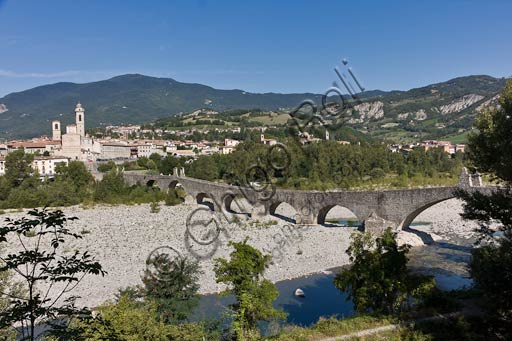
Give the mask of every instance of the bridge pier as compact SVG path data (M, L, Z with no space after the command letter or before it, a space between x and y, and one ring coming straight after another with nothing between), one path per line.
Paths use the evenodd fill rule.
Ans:
M378 236L378 235L382 235L387 228L390 227L392 231L397 231L399 228L399 223L395 223L378 216L374 211L363 221L364 231L368 232Z
M251 214L251 218L255 219L262 218L263 218L268 215L268 210L266 206L258 202L255 202L252 207Z
M184 202L186 204L194 204L195 202L194 197L192 195L188 194L186 194Z
M313 225L317 223L316 219L317 215L313 212L311 208L307 206L305 206L298 210L295 217L295 220L296 224L301 225Z

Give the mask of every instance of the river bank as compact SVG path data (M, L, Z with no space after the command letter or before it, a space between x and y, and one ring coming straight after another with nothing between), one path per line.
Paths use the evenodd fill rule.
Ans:
M108 273L105 277L93 276L85 277L72 293L81 297L78 304L94 307L109 299L113 299L119 288L141 284L140 277L146 267L145 262L148 257L156 248L169 247L188 257L201 256L199 260L202 272L200 279L200 294L214 293L223 290L223 286L216 283L213 272L213 259L221 257L227 258L232 249L226 245L228 240L241 241L248 237L248 243L264 252L273 254L273 262L264 275L273 282L300 277L347 264L349 259L345 252L350 242L350 235L357 227L315 226L289 229L294 226L282 219L273 216L264 222L257 222L250 220L229 224L223 219L221 225L225 232L220 233L218 243L204 246L188 242L185 237L187 215L195 208L204 206L183 204L176 206L161 206L160 213L150 213L150 205L120 206L98 206L88 209L76 206L62 209L67 216L75 216L79 219L68 224L72 231L80 234L84 238L64 243L63 250L70 254L76 249L87 251L96 257ZM432 233L448 239L454 233L462 237L469 236L473 227L471 223L463 222L458 215L461 209L460 203L454 199L433 206L419 216L416 221L429 221L431 225L421 225L424 234ZM25 212L5 213L0 219L22 217ZM18 247L14 243L2 252L7 253ZM338 215L343 218L344 212L340 211ZM281 214L288 214L285 209Z

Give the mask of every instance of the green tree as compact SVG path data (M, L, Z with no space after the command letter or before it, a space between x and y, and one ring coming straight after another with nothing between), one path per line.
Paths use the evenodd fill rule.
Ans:
M97 183L94 195L94 199L101 202L114 203L118 202L121 198L129 193L129 189L125 182L121 172L117 171L117 169L113 169L107 173L103 176L102 180Z
M36 324L43 323L52 324L57 317L62 318L81 317L89 314L89 310L76 308L74 304L76 296L72 296L60 301L62 295L68 295L84 276L89 274L104 275L101 265L97 262L86 252L82 253L76 251L70 256L64 255L60 250L68 238L79 239L80 235L73 233L65 226L68 221L77 220L73 217L67 219L63 212L59 210L53 212L35 209L28 212L29 218L24 217L16 220L6 218L6 225L0 227L0 245L15 240L20 240L21 251L0 257L2 264L0 272L13 271L17 273L26 295L19 296L1 293L3 299L8 300L7 306L0 313L0 328L9 327L16 323L21 324L23 338L29 340L36 340L35 329ZM47 284L48 289L43 292L38 291L38 284ZM58 291L54 296L48 297L53 288Z
M165 204L168 206L174 206L180 204L181 204L182 201L177 189L169 189L167 194L165 198Z
M114 161L108 161L107 163L103 163L99 165L97 169L101 172L103 173L108 172L116 168L118 168L117 167Z
M374 312L391 314L401 311L405 306L406 300L410 297L419 299L426 296L429 291L434 289L435 283L432 277L411 274L407 268L407 258L408 246L398 246L395 237L389 228L378 238L369 233L355 233L351 236L352 242L347 251L352 264L350 268L341 272L334 277L334 284L339 290L348 293L347 299L352 299L357 311L362 312Z
M149 157L149 159L153 161L156 164L158 164L162 158L162 156L160 154L156 153L152 153Z
M25 179L29 178L34 171L31 165L33 160L33 155L25 153L22 149L18 149L8 154L5 159L5 177L12 187L16 187L20 185Z
M175 340L194 341L204 339L209 336L200 324L188 324L172 325L166 324L158 317L157 310L157 304L154 302L145 302L142 304L134 300L128 295L122 294L116 303L106 303L98 308L98 316L95 318L78 320L72 324L73 332L69 339L73 341L92 340L127 341L150 340Z
M162 158L158 164L158 169L160 173L165 174L172 174L174 168L180 166L180 162L179 162L178 158L169 155L164 158Z
M189 170L189 176L200 179L211 181L217 179L218 175L217 165L212 157L208 156L199 156L197 160L193 162Z
M147 169L149 167L147 166L149 159L146 157L142 156L137 159L137 165L139 166Z
M501 186L491 193L471 192L459 190L456 195L465 201L463 217L467 219L476 220L479 224L480 241L484 245L473 250L470 265L470 271L475 283L476 287L482 291L486 304L493 331L498 338L508 339L512 337L512 290L510 286L512 275L512 157L511 149L512 141L512 80L509 80L500 95L499 103L500 107L486 110L477 117L475 125L479 132L469 136L468 153L473 166L481 172L485 172L493 176L501 182ZM496 225L498 230L502 232L502 236L496 236Z
M186 320L199 303L199 298L198 291L200 286L198 284L200 271L198 263L182 256L173 260L169 258L169 255L162 253L148 259L146 263L147 267L143 274L142 281L144 285L142 292L146 298L155 302L158 314L163 320L166 323Z
M0 312L10 307L10 298L15 297L26 297L26 293L24 292L20 283L15 281L13 277L12 271L0 271ZM0 339L10 341L14 341L19 334L17 330L12 326L0 328ZM0 266L6 265L0 261Z
M495 175L498 178L508 182L512 181L512 159L511 144L512 138L511 134L512 128L512 80L508 80L505 89L501 92L499 100L500 108L491 108L478 115L475 121L475 126L478 132L468 135L468 155L473 164L479 171Z
M70 161L67 165L63 163L58 163L55 170L57 174L57 180L65 181L69 182L75 186L76 192L83 192L94 183L94 178L91 174L87 169L84 163L80 161Z
M273 308L272 303L279 295L278 291L274 284L263 278L263 272L268 266L271 260L271 255L264 255L258 250L249 245L246 238L243 242L234 242L230 241L228 245L233 247L234 251L230 255L230 260L220 258L215 259L214 268L217 283L226 283L229 287L222 295L227 295L231 294L235 297L237 302L231 306L234 312L234 318L232 328L238 340L250 340L257 339L259 335L257 324L258 321L268 321L285 318L286 314L279 310Z

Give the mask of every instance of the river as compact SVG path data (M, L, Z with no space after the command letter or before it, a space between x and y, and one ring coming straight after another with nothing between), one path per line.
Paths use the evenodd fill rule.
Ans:
M280 295L274 303L275 307L283 310L288 313L285 323L304 326L309 326L317 322L320 317L327 317L334 316L341 318L352 316L355 312L351 301L346 300L347 294L336 289L333 284L333 279L337 270L329 273L321 273L299 278L277 282L276 285ZM452 290L470 286L472 283L466 266L470 258L472 240L454 238L447 240L438 241L428 245L412 248L409 254L409 269L434 276L438 287L442 290ZM220 318L222 314L227 312L227 306L235 300L231 297L220 297L215 294L203 296L194 318ZM294 296L295 288L301 288L305 294L304 298Z

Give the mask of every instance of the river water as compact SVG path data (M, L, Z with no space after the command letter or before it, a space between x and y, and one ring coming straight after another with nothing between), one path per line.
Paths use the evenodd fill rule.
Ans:
M285 323L306 326L313 324L321 317L335 316L341 318L352 316L355 312L351 301L346 300L347 295L334 288L333 279L337 271L336 269L329 273L321 273L299 278L277 282L276 285L280 294L274 305L289 314ZM409 269L434 276L438 287L443 290L451 290L470 286L472 282L467 269L473 240L459 239L450 236L449 240L434 242L432 244L413 248L409 254ZM235 302L232 297L220 297L215 294L202 296L199 308L195 313L194 319L205 318L215 319L223 316L227 311L228 304ZM294 290L300 288L305 292L305 297L294 297Z

